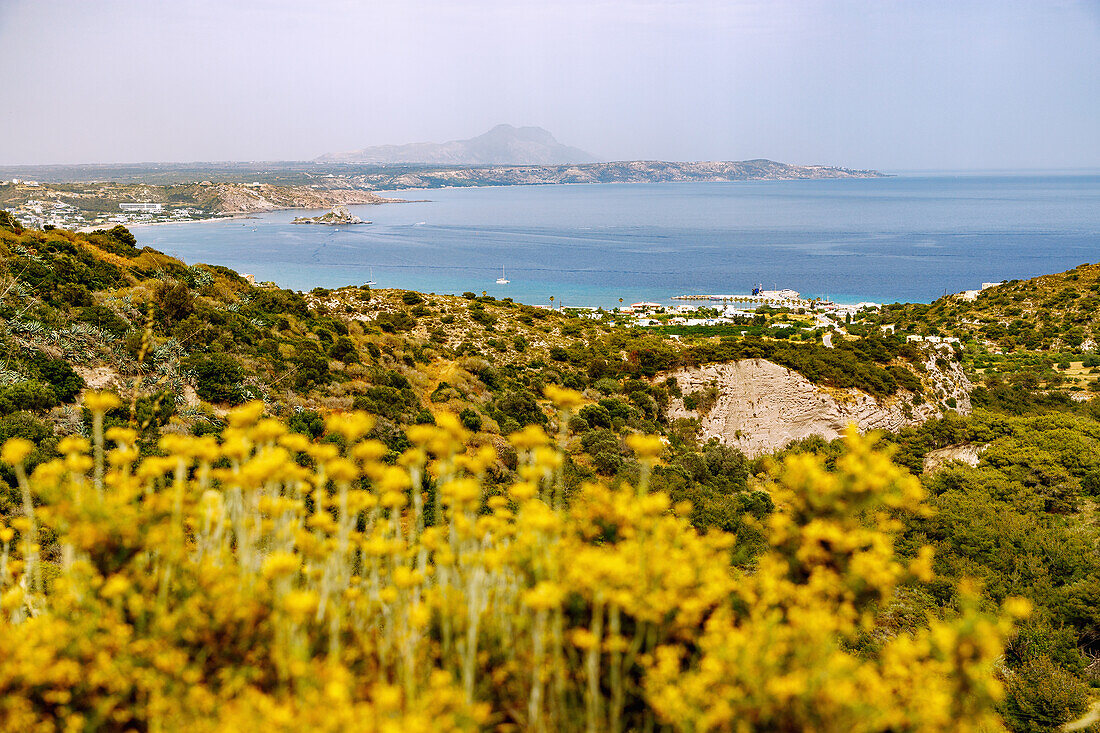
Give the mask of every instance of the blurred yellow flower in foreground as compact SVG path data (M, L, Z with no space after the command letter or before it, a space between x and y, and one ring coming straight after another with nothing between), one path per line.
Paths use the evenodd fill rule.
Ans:
M120 402L118 396L114 393L103 391L90 391L84 394L83 404L90 411L94 413L103 413L111 410L119 406Z
M920 486L859 435L851 434L833 472L811 456L791 456L766 486L776 504L765 547L751 571L731 567L732 533L695 533L688 519L692 505L644 489L645 474L665 448L660 437L635 435L626 440L644 466L639 487L563 483L564 459L541 429L530 425L508 438L520 454L515 474L499 473L491 446L467 446L468 433L452 415L408 430L412 447L397 458L379 441L364 439L374 420L361 412L332 415L326 427L343 441L318 442L288 431L254 402L235 409L220 438L164 435L158 456L138 456L133 430L114 428L60 441L61 457L38 466L29 480L20 472L24 504L0 529L0 730L117 729L412 731L503 729L621 731L657 725L679 730L782 730L921 731L993 729L1002 689L992 670L1016 619L1030 611L1026 600L1009 599L1002 618L981 612L967 587L959 588L960 614L884 639L874 651L853 651L902 584L932 579L932 554L925 548L904 559L893 550L896 513L922 511ZM565 415L584 403L580 392L549 386L545 394ZM32 456L33 444L17 438L3 445L2 460L18 466ZM88 393L84 404L99 416L119 403L113 394ZM104 457L106 439L121 446Z
M6 441L0 451L0 458L3 462L13 466L22 464L34 449L34 445L31 441L21 438L13 438Z

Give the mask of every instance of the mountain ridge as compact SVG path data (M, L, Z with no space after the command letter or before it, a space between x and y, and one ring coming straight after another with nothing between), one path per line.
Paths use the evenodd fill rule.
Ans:
M372 163L383 165L424 164L453 165L539 164L543 165L596 162L596 157L578 148L562 144L547 130L536 126L517 127L507 124L499 124L481 135L472 138L441 143L425 142L371 146L352 151L327 153L316 158L314 162L339 162Z

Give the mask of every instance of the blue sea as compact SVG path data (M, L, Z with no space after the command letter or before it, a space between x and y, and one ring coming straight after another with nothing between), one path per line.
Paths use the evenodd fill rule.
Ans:
M928 302L942 295L999 281L1061 271L1100 260L1100 173L912 175L873 179L650 184L557 185L399 191L388 195L427 201L348 208L373 224L338 228L292 225L291 218L320 212L280 211L249 218L135 228L140 242L191 262L220 264L297 290L367 283L439 293L477 292L533 304L558 303L580 306L611 306L643 300L662 301L683 293L747 294L756 283L846 302ZM510 284L496 285L502 269Z

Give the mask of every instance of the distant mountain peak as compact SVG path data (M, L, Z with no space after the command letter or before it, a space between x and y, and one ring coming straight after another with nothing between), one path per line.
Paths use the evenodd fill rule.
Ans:
M561 144L548 130L534 126L517 127L509 124L500 124L474 138L437 143L430 142L375 146L347 152L326 154L317 158L316 162L371 163L385 165L422 164L445 165L553 165L595 162L597 158L582 150Z
M486 138L493 137L504 138L525 139L554 144L559 144L552 134L544 128L536 126L525 126L519 127L506 123L496 125L478 138Z

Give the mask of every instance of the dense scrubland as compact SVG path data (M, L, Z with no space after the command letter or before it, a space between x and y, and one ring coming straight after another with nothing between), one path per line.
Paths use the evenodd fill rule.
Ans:
M1100 486L1100 402L1074 399L1060 367L1093 358L1063 334L1089 319L1067 305L1048 343L1014 344L954 324L953 302L891 308L881 316L902 334L883 334L876 319L852 325L836 346L752 336L683 339L468 293L456 296L351 288L301 293L252 285L225 267L185 264L140 245L129 232L25 231L0 220L0 442L0 727L11 730L102 730L297 728L404 730L449 728L759 730L1051 730L1085 715L1093 701L1100 650L1100 563L1095 512ZM693 420L668 421L664 408L680 387L662 373L679 366L745 358L770 358L825 386L860 388L876 396L924 389L921 361L903 333L963 334L957 352L976 381L973 415L954 414L881 438L809 439L754 461L718 442L700 443ZM980 460L924 472L926 455L961 444L978 448ZM1048 300L1089 284L1080 268L1045 287ZM997 287L965 307L991 306Z

